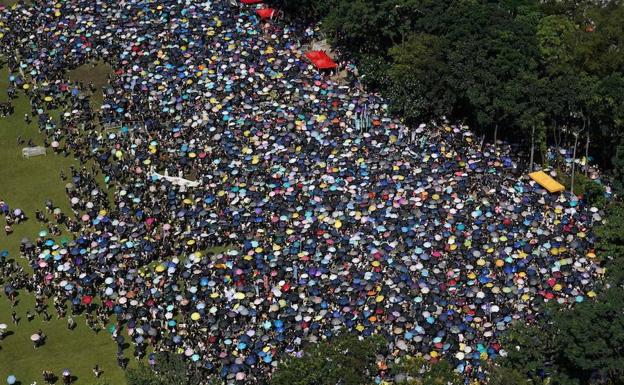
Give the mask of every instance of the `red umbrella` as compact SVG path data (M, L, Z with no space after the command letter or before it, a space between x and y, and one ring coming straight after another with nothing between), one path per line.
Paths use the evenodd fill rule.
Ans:
M241 0L241 3L246 4L259 4L263 2L263 0Z
M88 305L92 303L93 297L91 296L86 295L82 297L82 303L86 305Z
M273 17L276 11L275 9L271 8L264 8L256 10L257 13L261 19L269 19Z
M319 69L333 69L337 67L337 64L323 51L310 51L305 53L305 56Z
M104 304L105 304L105 306L109 308L113 308L114 304L112 300L106 300Z

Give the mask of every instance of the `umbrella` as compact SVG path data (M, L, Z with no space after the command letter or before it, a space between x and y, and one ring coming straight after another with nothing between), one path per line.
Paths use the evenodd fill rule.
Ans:
M7 378L7 383L8 385L12 385L16 383L17 380L15 376L13 375L9 375Z
M7 329L7 325L5 324L0 324L0 330L5 330Z
M32 336L31 334L30 340L34 342L39 341L41 337L40 336L39 334L33 334Z

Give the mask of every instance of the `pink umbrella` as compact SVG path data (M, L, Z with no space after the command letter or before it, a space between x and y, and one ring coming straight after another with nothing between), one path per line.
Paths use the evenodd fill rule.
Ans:
M84 214L82 217L82 221L86 222L89 221L90 217L88 214Z
M51 147L53 148L57 148L59 147L59 143L58 141L54 141L51 143Z

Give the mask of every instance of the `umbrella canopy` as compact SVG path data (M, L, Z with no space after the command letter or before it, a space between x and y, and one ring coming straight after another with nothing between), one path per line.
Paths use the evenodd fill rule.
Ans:
M305 53L305 55L312 63L316 68L321 69L333 69L337 67L337 64L328 56L326 52L322 51L310 51Z
M256 12L261 19L269 19L273 17L276 11L275 9L271 8L262 8L257 10L256 11Z

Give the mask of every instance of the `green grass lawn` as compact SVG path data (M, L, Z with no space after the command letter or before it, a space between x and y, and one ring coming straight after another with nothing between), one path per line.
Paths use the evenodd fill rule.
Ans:
M97 90L91 99L91 107L95 110L99 110L103 102L103 87L108 83L107 76L113 72L112 68L109 64L99 61L98 62L85 64L73 70L68 72L68 78L73 81L78 81L83 82L86 86L89 82L93 83Z
M53 370L58 376L64 367L70 369L78 378L76 385L96 384L91 369L96 362L105 370L102 379L108 380L111 385L125 385L124 372L118 369L115 359L116 346L105 331L96 334L86 327L83 318L77 319L78 327L71 332L66 329L66 320L56 320L53 308L48 311L54 316L52 322L44 323L39 316L29 323L26 319L25 312L34 308L34 298L22 290L19 297L20 301L15 310L22 319L18 326L11 324L11 306L2 293L0 297L0 323L6 323L14 334L0 342L0 384L4 384L8 374L14 374L23 385L30 385L34 380L43 385L41 370ZM0 248L9 250L10 256L25 264L19 257L19 242L24 237L34 238L42 228L34 217L36 208L42 210L46 199L50 199L65 212L70 214L69 203L64 191L64 183L59 176L59 172L78 162L69 157L58 156L49 151L47 156L24 159L21 155L22 146L17 146L17 137L32 138L36 144L42 144L43 139L35 124L26 125L23 118L25 113L29 111L29 103L24 95L15 104L15 113L11 116L0 119L0 199L4 199L13 208L21 208L30 219L25 223L14 226L14 232L10 237L0 232ZM40 327L48 337L47 343L35 351L29 338ZM6 97L6 70L0 70L0 92L2 98ZM0 219L3 228L5 219Z

